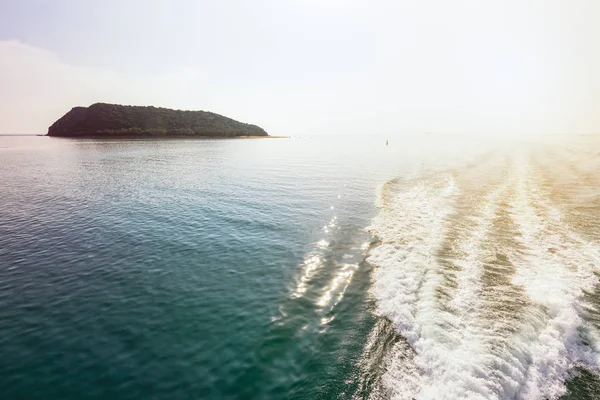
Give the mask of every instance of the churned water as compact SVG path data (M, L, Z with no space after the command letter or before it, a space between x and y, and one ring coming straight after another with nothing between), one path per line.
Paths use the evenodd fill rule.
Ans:
M81 140L40 137L0 137L0 397L10 399L225 399L490 399L599 398L600 259L600 138L593 136L551 137L515 141L429 135L391 138L388 147L382 137L335 137L245 140Z

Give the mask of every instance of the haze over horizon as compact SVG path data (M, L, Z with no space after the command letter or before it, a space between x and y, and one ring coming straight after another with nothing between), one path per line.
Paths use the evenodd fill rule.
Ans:
M274 135L329 134L392 134L420 132L488 134L509 133L600 133L600 46L596 45L600 35L600 3L591 0L561 1L495 1L491 2L430 0L418 2L311 0L195 2L191 0L173 1L111 1L95 2L25 0L0 3L0 133L45 133L49 125L73 107L101 102L211 111L257 125Z

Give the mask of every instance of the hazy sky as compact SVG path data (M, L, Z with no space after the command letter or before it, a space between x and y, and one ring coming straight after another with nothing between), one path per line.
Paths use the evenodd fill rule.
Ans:
M416 0L412 1L340 0L169 0L0 0L0 133L45 133L49 125L73 106L107 102L209 110L264 127L270 134L375 133L387 134L418 132L479 133L520 132L533 133L600 132L600 1L594 0Z

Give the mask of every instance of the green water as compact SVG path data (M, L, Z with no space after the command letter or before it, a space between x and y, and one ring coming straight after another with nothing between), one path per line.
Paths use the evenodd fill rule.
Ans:
M2 361L0 371L3 398L239 398L339 396L357 386L350 380L373 318L368 297L369 273L361 246L372 239L363 230L375 212L373 201L378 177L390 173L382 165L396 162L379 142L364 142L380 159L362 153L361 145L340 152L335 141L268 140L78 141L33 137L22 138L6 137L1 140L3 197L0 212L0 308ZM355 277L344 291L344 301L335 306L328 303L325 310L312 304L342 261L358 264ZM324 265L305 297L290 299L308 253L322 256ZM336 222L325 232L323 228L336 216Z
M397 352L408 345L394 316L412 304L405 299L381 297L374 263L366 260L382 241L366 231L380 212L377 193L385 182L415 182L431 174L466 170L490 154L490 143L472 139L436 138L425 135L394 139L385 147L385 138L312 138L253 140L79 140L38 137L0 137L0 183L0 397L8 399L224 399L277 399L402 398L393 388L406 383L394 373L396 363L411 365L410 357ZM597 388L592 374L570 382L570 390L592 399ZM436 398L416 389L421 398Z

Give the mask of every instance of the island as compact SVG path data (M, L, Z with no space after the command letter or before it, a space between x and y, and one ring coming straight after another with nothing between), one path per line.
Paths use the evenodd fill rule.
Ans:
M148 106L135 106L100 103L96 103L88 107L75 107L50 126L48 130L48 136L65 137L142 137L150 136L163 137L197 136L202 137L270 137L263 129L255 125L243 123L221 115L205 111L188 111Z

